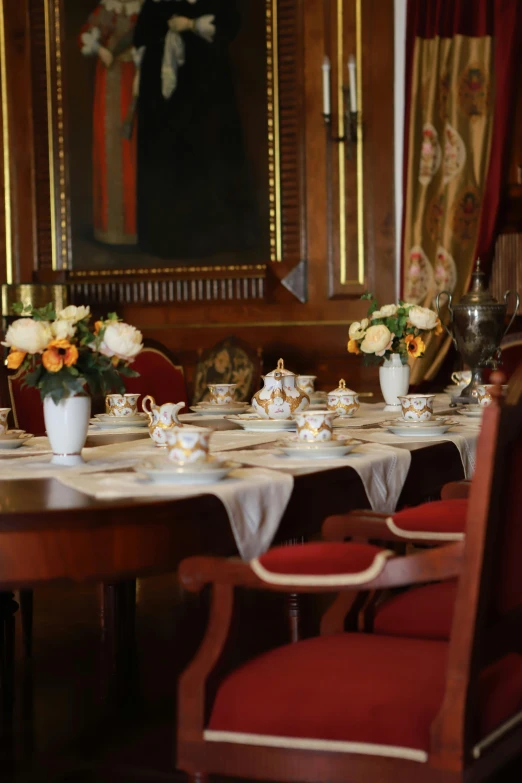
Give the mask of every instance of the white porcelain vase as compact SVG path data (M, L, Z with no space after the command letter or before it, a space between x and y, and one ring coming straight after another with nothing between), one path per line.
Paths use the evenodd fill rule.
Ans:
M402 407L398 396L403 396L408 393L410 374L410 368L408 364L403 364L400 355L393 353L389 359L385 359L379 370L379 376L381 391L386 404L385 410L395 410L400 411Z
M49 396L44 398L44 417L47 435L53 452L52 463L67 466L72 466L84 463L81 454L86 440L91 410L91 400L89 396L70 396L57 403Z

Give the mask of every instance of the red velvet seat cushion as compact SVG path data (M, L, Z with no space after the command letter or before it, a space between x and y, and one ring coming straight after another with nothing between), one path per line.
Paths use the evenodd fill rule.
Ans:
M407 535L419 532L426 533L432 533L440 535L448 535L463 534L465 530L468 502L467 498L430 502L395 513L392 517L394 525Z
M396 746L429 751L430 727L441 705L445 683L448 644L443 642L359 634L341 634L315 638L278 648L262 655L236 670L225 679L218 690L208 728L212 730L284 737L332 740ZM481 681L480 729L482 734L490 732L497 724L522 706L522 656L511 655L490 668Z
M378 606L375 612L373 628L375 633L396 636L429 639L448 640L450 635L456 596L457 580L450 580L445 582L427 585L405 591L387 600Z
M22 386L23 378L10 378L10 391L13 420L13 426L16 420L18 428L34 435L40 436L45 434L45 428L43 408L43 403L41 399L40 393L36 388Z
M369 568L374 562L376 556L385 550L369 544L335 543L313 543L302 545L275 547L257 559L264 569L276 574L322 575L339 574L350 574L362 572Z

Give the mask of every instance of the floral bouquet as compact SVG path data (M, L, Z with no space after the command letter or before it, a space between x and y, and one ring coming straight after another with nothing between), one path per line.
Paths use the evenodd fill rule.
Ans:
M11 349L6 361L8 369L16 370L21 369L24 374L24 385L39 389L42 399L49 397L57 404L62 400L76 395L104 395L112 391L121 393L126 390L121 376L132 377L139 375L129 367L143 347L141 333L134 327L120 321L115 313L110 313L106 319L97 321L91 329L91 308L83 306L68 306L57 314L52 304L38 309L17 303L14 310L22 317L11 324L7 330L3 344Z
M348 352L355 354L364 354L367 364L377 364L381 358L389 359L392 354L399 354L402 362L406 363L409 357L418 358L424 354L425 344L422 337L425 332L433 331L437 335L442 333L442 325L435 312L430 309L400 301L396 304L390 304L380 307L371 292L360 297L370 301L368 317L359 322L352 323L349 330Z

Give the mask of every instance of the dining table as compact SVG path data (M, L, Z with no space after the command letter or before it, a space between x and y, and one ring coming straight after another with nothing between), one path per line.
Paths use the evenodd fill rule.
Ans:
M114 602L104 622L112 651L118 647L118 640L129 638L122 631L126 606L132 627L132 591L120 593L139 578L174 572L182 559L197 554L228 556L238 555L237 537L232 529L227 504L211 491L180 497L97 497L56 474L44 475L34 457L0 460L0 589L5 596L16 590L27 592L46 584L100 583L110 588ZM304 541L318 536L325 517L371 506L365 485L356 469L343 461L339 467L295 472L287 501L271 540L272 544ZM464 478L466 474L461 452L452 441L428 440L423 442L397 444L393 450L407 449L411 457L398 498L397 507L411 506L438 497L444 483ZM144 439L129 440L115 433L110 448L128 455L130 450L149 447ZM245 449L245 439L237 436L241 455L263 453L263 444L255 443ZM3 601L0 611L9 616L17 609L13 601ZM233 441L227 447L227 457L234 459L233 433L218 433ZM107 446L88 445L84 452L102 452ZM365 430L347 430L355 437L371 433L371 427ZM133 467L121 467L121 474L132 472Z

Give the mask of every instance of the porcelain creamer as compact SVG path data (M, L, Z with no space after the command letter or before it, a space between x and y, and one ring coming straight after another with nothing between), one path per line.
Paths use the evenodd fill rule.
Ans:
M149 433L154 442L159 446L166 446L167 442L165 436L166 431L170 430L176 426L183 426L178 417L178 413L185 406L184 402L176 403L166 403L161 406L157 405L153 397L148 395L142 400L142 408L149 418ZM147 402L150 402L150 408L147 408Z

